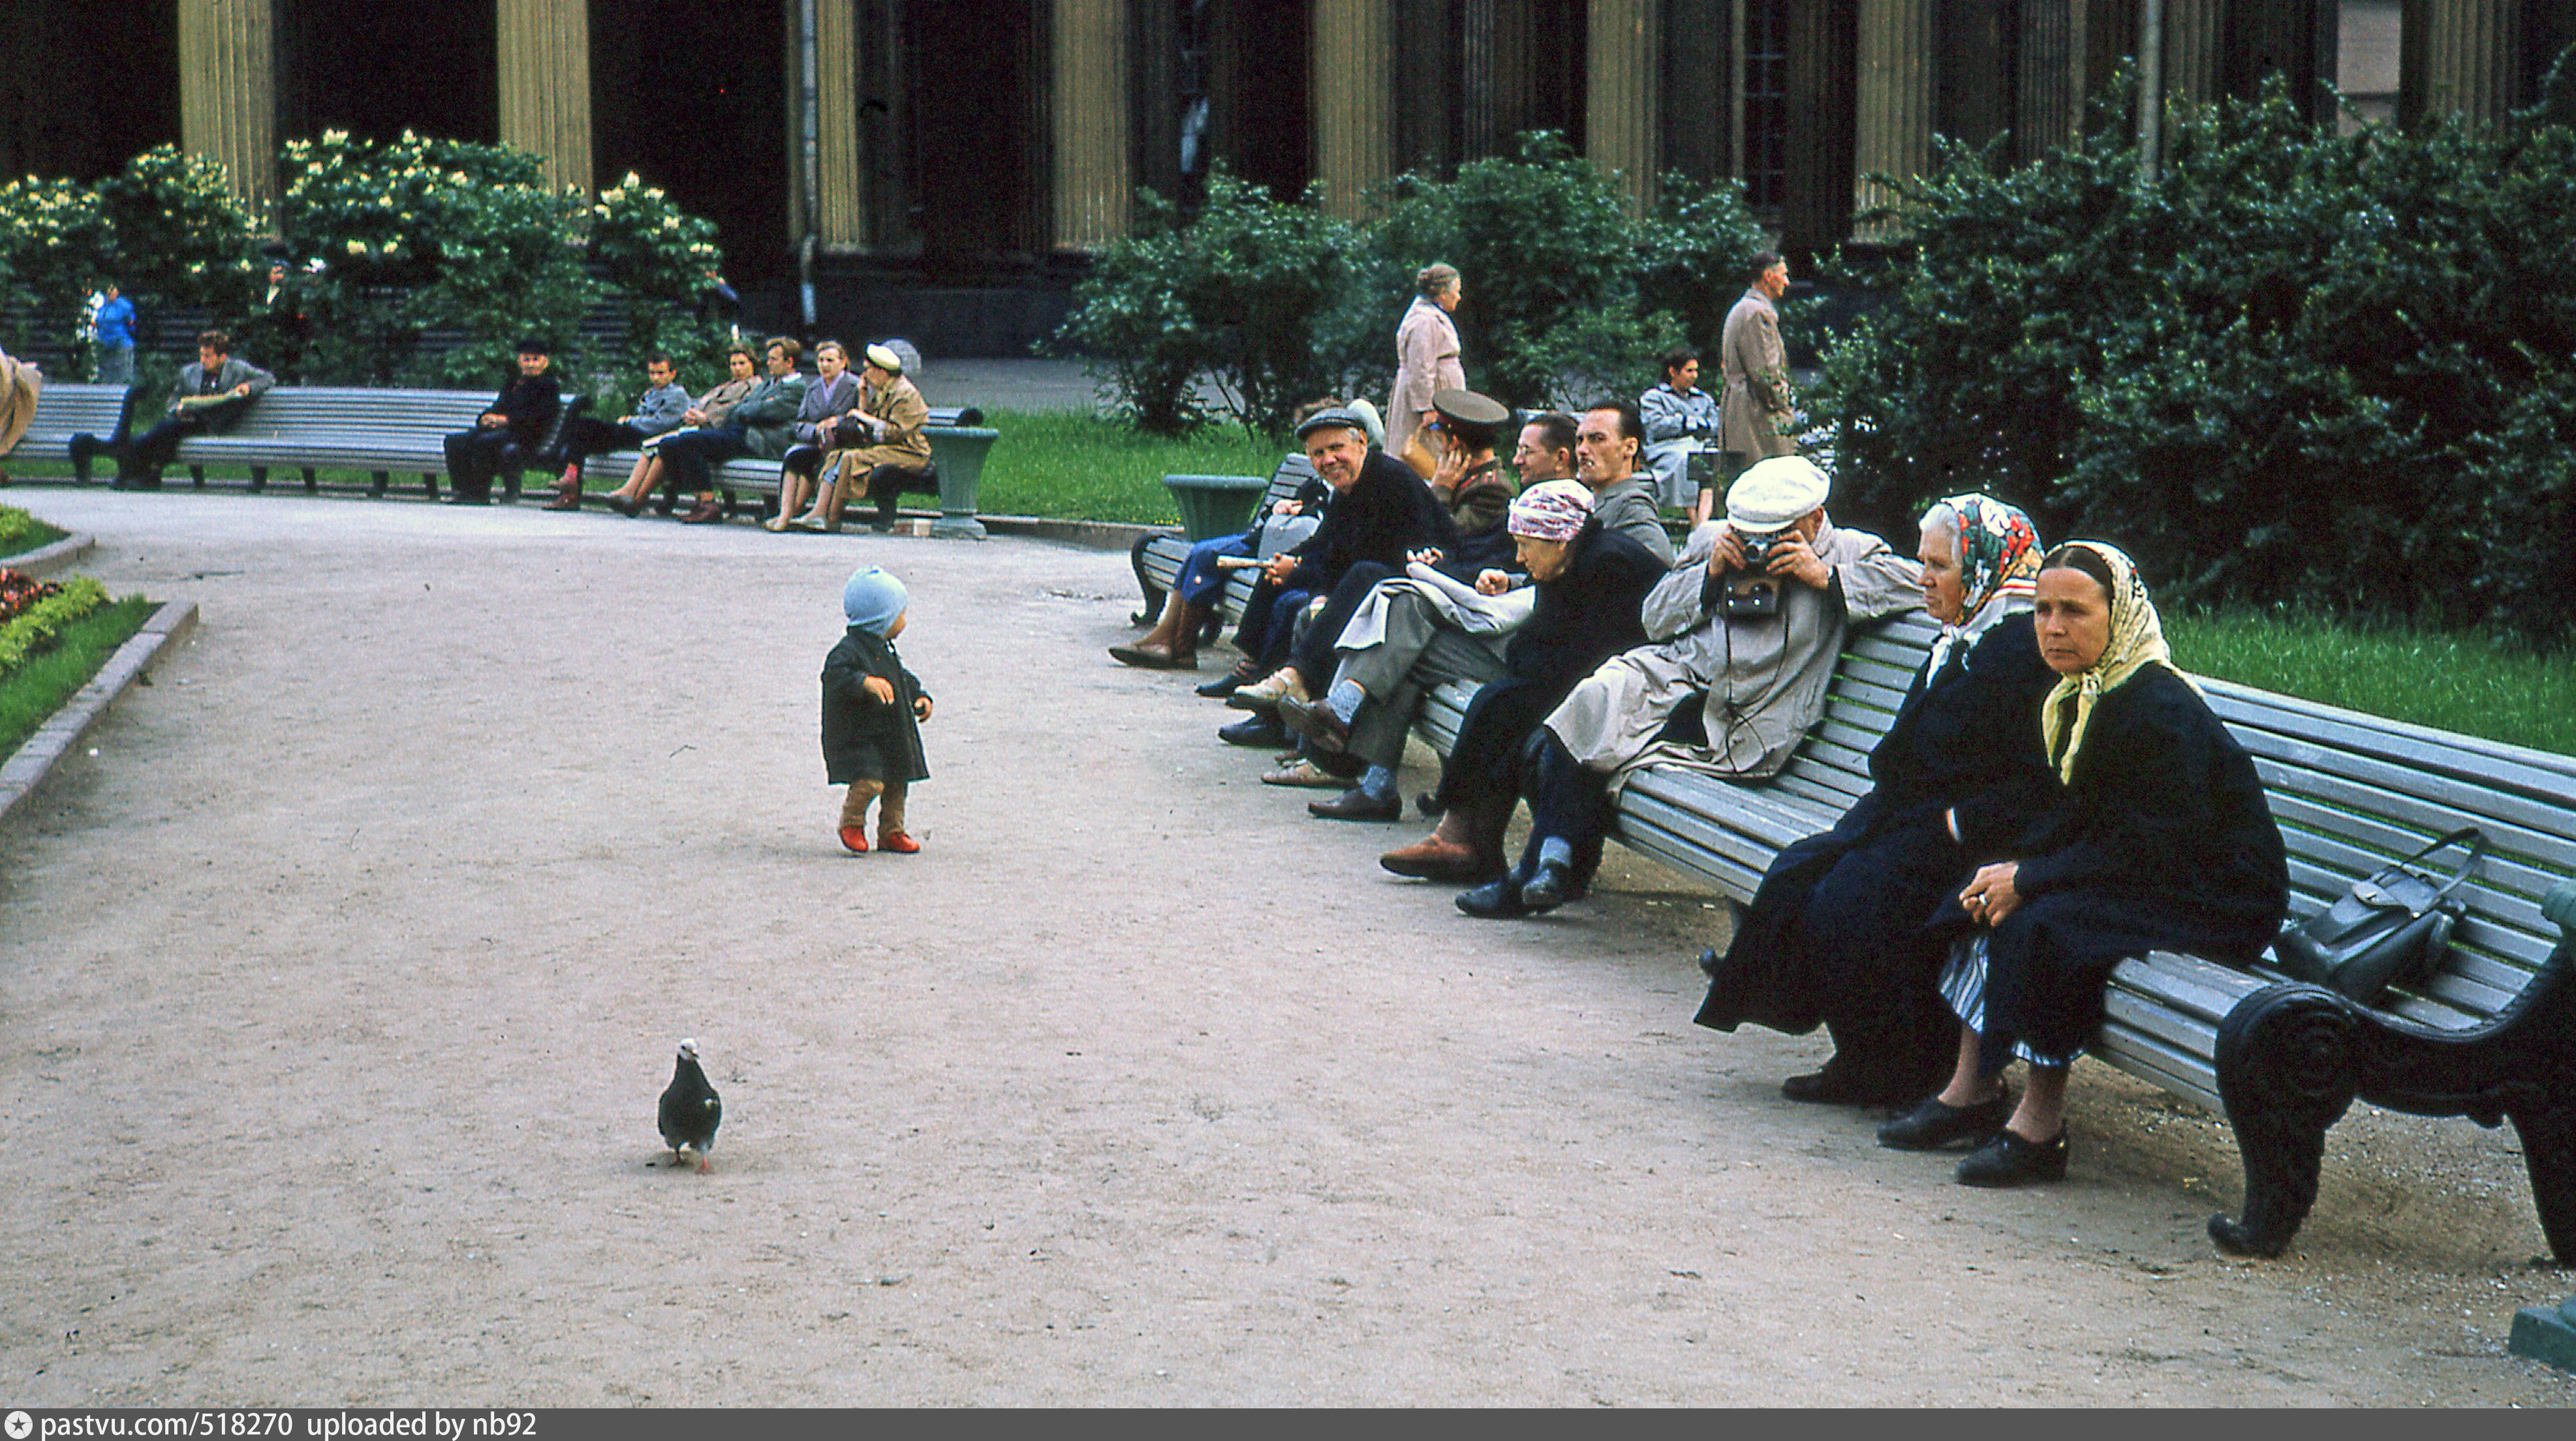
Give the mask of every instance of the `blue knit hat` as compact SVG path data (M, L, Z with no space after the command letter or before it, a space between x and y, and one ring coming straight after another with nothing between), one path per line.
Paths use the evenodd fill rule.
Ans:
M908 608L908 592L899 580L880 567L866 566L854 572L844 586L844 610L848 623L881 636Z

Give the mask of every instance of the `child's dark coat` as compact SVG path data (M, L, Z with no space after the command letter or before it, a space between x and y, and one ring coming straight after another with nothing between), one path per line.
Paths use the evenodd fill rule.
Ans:
M822 673L822 744L830 784L843 785L857 781L910 782L929 776L912 702L924 694L917 679L904 669L890 641L853 625L827 658ZM874 675L891 683L896 697L891 705L877 701L863 690L863 681Z

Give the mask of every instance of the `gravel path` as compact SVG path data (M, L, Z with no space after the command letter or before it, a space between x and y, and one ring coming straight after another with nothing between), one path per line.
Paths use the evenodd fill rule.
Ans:
M1622 855L1599 898L1539 924L1478 924L1371 863L1405 828L1317 823L1210 733L1224 715L1177 682L1106 662L1133 599L1123 556L1021 542L776 538L750 530L343 500L19 489L9 499L102 541L90 568L123 589L200 602L203 625L0 836L0 1142L9 1157L0 1365L9 1403L1908 1402L2570 1403L2576 1383L2502 1353L2512 1309L2576 1289L2543 1251L2509 1133L2359 1114L2332 1141L2324 1201L2291 1259L2244 1265L2213 1256L2200 1224L2239 1184L2223 1128L2097 1067L2079 1072L2075 1174L2058 1189L1987 1195L1950 1185L1945 1162L1877 1150L1865 1115L1789 1106L1775 1084L1822 1055L1822 1037L1712 1036L1689 1025L1709 897ZM814 737L818 662L836 634L839 582L862 557L896 569L917 597L903 652L939 699L912 858L840 855ZM698 1037L727 1109L711 1175L660 1165L651 1113L679 1036Z

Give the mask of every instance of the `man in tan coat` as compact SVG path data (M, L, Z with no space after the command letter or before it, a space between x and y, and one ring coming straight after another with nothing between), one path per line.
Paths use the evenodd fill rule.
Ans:
M1720 424L1721 482L1728 482L1758 460L1795 453L1790 431L1796 417L1775 301L1788 290L1787 262L1776 252L1766 250L1755 257L1752 284L1728 314L1721 336L1722 395ZM1707 519L1707 512L1694 512L1695 522Z
M42 374L32 363L20 361L0 351L0 458L8 455L29 427L41 394ZM7 484L6 470L0 470L0 484Z
M878 528L891 529L902 492L936 490L930 473L931 449L927 434L928 406L914 383L903 374L902 356L885 344L868 345L860 372L861 405L836 427L844 435L854 429L871 443L838 453L839 479L827 493L828 521L837 523L842 507L862 491L876 504Z

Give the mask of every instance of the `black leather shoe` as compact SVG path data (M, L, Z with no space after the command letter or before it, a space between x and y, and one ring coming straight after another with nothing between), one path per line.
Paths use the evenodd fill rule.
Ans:
M1935 1150L1964 1141L1980 1141L2001 1130L2014 1107L2014 1097L2007 1089L1988 1101L1955 1109L1941 1102L1937 1095L1925 1098L1905 1114L1881 1124L1876 1133L1880 1146L1906 1150Z
M1224 699L1230 697L1236 689L1248 682L1244 678L1228 672L1196 685L1193 690L1199 696L1212 699Z
M1415 801L1416 808L1422 818L1436 820L1444 814L1446 807L1440 803L1435 792L1424 792L1418 794Z
M1302 700L1292 695L1281 698L1276 708L1281 720L1292 730L1304 736L1318 749L1328 754L1338 754L1347 750L1349 726L1322 700ZM1399 798L1393 802L1400 811L1401 803Z
M1867 1106L1905 1106L1922 1095L1922 1089L1901 1089L1846 1063L1837 1055L1816 1072L1787 1078L1781 1085L1782 1095L1792 1101L1815 1104Z
M1579 896L1582 890L1576 885L1569 866L1560 862L1542 859L1531 879L1520 887L1519 901L1530 914L1543 913Z
M1456 907L1468 915L1480 918L1516 918L1529 914L1522 902L1520 885L1510 874L1501 878L1462 892L1455 899Z
M1287 735L1274 714L1257 713L1241 720L1219 728L1219 738L1233 745L1258 748L1276 748L1286 743Z
M2032 1142L2005 1127L1959 1161L1955 1175L1959 1184L1991 1188L2002 1188L2063 1180L2071 1149L2068 1136L2063 1127L2054 1139L2044 1142Z
M1310 802L1307 808L1313 816L1326 819L1358 821L1394 821L1402 818L1402 802L1392 794L1382 800L1370 796L1364 790L1354 787L1330 801Z

